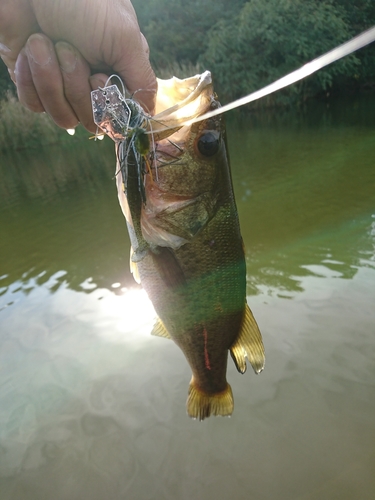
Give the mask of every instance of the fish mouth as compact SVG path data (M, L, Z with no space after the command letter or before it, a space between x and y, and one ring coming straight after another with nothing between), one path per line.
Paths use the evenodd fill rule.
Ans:
M169 137L182 127L189 125L198 117L205 113L209 109L212 99L213 92L212 83L212 79L210 71L205 72L185 79L181 79L174 77L166 80L158 79L158 90L156 98L156 113L149 121L149 130L153 135L155 142Z
M192 131L196 119L203 116L214 107L220 106L214 97L211 71L206 71L201 74L197 74L189 78L181 79L174 77L164 80L158 79L158 90L156 98L156 115L147 119L147 127L151 140L150 163L155 170L167 165L182 165L180 159L184 152L187 139Z

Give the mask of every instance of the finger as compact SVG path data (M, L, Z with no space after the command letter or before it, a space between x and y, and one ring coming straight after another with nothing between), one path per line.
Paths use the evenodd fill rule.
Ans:
M76 127L79 121L73 109L66 98L64 92L64 84L60 66L52 43L50 39L44 35L40 34L34 34L29 37L25 47L34 85L39 98L45 110L52 118L58 126L68 129Z
M125 34L127 37L122 46L127 48L121 52L120 59L114 63L113 68L121 77L130 93L135 93L135 97L150 114L154 113L157 88L157 81L153 70L149 61L149 49L148 44L144 36L140 33L137 23L127 27L128 30Z
M18 56L16 63L14 72L9 71L11 74L12 78L16 85L19 101L26 107L32 111L37 112L45 112L44 108L39 98L33 82L31 71L25 49L22 49Z
M97 90L99 87L104 88L108 80L108 75L101 73L96 73L98 74L93 74L89 79L91 90Z
M88 131L95 132L96 128L93 119L90 94L91 88L89 80L90 74L90 69L88 64L79 52L71 45L65 42L59 42L55 44L55 49L62 73L65 97L74 111L80 122Z

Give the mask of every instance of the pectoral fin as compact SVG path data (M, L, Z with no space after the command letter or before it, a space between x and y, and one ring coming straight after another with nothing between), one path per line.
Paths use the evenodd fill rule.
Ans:
M182 269L176 257L174 252L169 248L165 247L157 247L153 253L152 251L152 256L154 263L159 275L164 282L167 287L172 288L178 288L183 286L187 283Z
M230 353L238 371L245 374L246 368L246 358L247 356L256 374L260 373L264 368L265 360L265 354L261 334L257 324L248 305L246 304L244 316L240 333L237 339L230 349Z
M171 337L165 327L160 318L157 318L152 330L151 335L157 336L169 339L171 339Z

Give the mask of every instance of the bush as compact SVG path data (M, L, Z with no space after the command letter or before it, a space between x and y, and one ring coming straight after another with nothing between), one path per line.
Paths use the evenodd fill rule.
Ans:
M208 32L212 25L222 18L224 13L226 17L232 17L240 8L244 4L244 0L197 0L131 0L137 12L140 25L148 41L150 48L150 59L157 71L167 68L174 62L181 64L196 64L199 57L207 48L208 40Z
M23 107L13 95L8 94L6 98L0 102L0 150L31 148L35 148L55 143L75 140L88 137L89 133L82 128L78 128L74 138L70 137L64 130L56 126L50 117L44 113L38 114L30 111Z
M349 39L351 35L343 10L327 1L311 0L250 0L243 8L238 16L232 20L220 22L210 30L208 49L200 60L201 64L211 69L215 78L216 86L226 100L234 99L257 90L292 71L309 61ZM268 103L289 103L305 99L322 91L326 91L332 86L335 76L344 74L354 76L359 62L355 55L351 55L320 71L315 75L304 80L285 91L279 92L268 98Z

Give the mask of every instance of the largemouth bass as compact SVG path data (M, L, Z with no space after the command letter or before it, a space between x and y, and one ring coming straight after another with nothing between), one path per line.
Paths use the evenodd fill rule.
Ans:
M246 264L232 185L225 134L225 128L222 115L194 123L194 119L220 106L214 95L210 72L183 80L175 78L158 81L159 86L155 116L147 118L140 110L137 128L132 129L127 118L127 130L120 127L126 138L117 142L117 183L119 200L126 219L132 246L130 265L135 279L143 286L152 302L158 316L152 334L173 339L183 352L192 370L187 405L188 416L202 420L211 415L232 415L233 399L231 388L226 379L227 361L229 350L239 373L245 373L247 357L256 374L263 370L265 359L261 333L246 301ZM137 134L149 136L149 148L141 151L136 142ZM108 127L102 127L109 134Z

